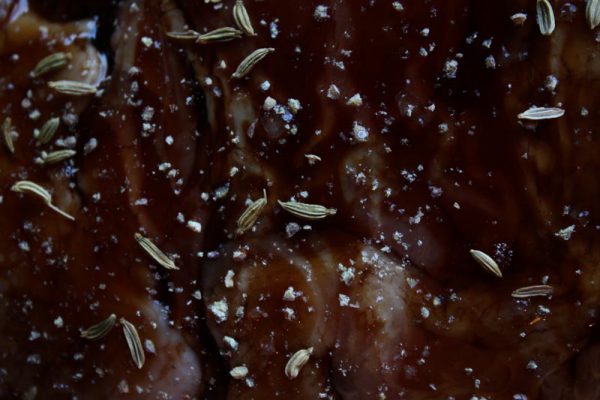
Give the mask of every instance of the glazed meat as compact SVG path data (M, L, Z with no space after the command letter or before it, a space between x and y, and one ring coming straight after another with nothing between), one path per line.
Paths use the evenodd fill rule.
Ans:
M142 232L170 253L178 253L177 265L194 264L202 235L177 222L176 214L185 212L189 220L202 220L202 207L193 201L199 198L198 183L189 184L196 153L195 138L198 118L195 101L186 105L186 98L193 95L193 85L179 85L186 77L187 62L163 47L153 68L135 70L135 63L150 64L143 59L154 56L138 39L159 25L157 4L138 9L122 6L114 38L114 63L110 77L106 77L106 62L91 43L97 28L93 21L54 24L16 6L8 8L4 29L2 110L12 118L15 152L2 155L3 209L1 226L3 241L1 250L2 274L2 398L113 398L133 396L137 398L191 398L202 392L203 378L200 360L203 346L198 325L197 301L191 295L199 287L194 268L181 268L182 276L168 278L137 245L133 233ZM112 312L136 325L147 355L142 371L131 361L124 336L112 331L102 342L82 339L79 331L106 319ZM49 210L38 199L8 191L16 181L30 180L51 191L56 206L74 216L73 222ZM49 92L45 79L87 82L99 86L97 95L75 97ZM72 57L68 67L33 80L28 74L40 59L59 51L68 51ZM62 121L51 143L43 146L31 136L34 129L53 116ZM75 149L75 158L56 164L35 162L41 151ZM166 132L177 132L177 146L165 145ZM179 196L162 198L155 193L178 190ZM154 136L150 139L140 127L147 120ZM159 124L146 116L154 106ZM171 167L164 173L157 168L171 160ZM155 173L145 169L146 163L156 166ZM185 247L171 247L175 241L185 243ZM165 177L172 170L178 172L170 180ZM171 206L171 216L164 211Z
M581 185L594 180L595 162L583 154L596 152L588 123L595 98L583 93L594 80L594 66L576 63L567 71L556 58L581 59L559 47L577 31L571 51L585 55L594 49L594 35L585 24L583 9L568 3L557 8L558 27L550 39L540 35L534 20L517 27L510 17L521 11L535 17L535 7L497 2L489 12L475 2L432 2L425 5L341 4L255 4L255 12L270 32L249 40L244 54L237 42L204 47L198 52L213 69L206 72L218 89L206 88L218 135L222 126L233 127L239 138L221 170L247 169L253 180L244 174L229 181L234 193L250 193L241 199L257 198L264 186L272 199L292 199L338 208L338 214L297 233L296 221L275 206L253 236L275 232L287 244L270 249L276 259L289 252L289 264L334 271L323 275L318 286L338 285L334 293L316 294L293 282L276 284L265 275L286 276L275 267L286 262L248 255L240 273L225 256L220 273L223 280L231 269L243 283L244 306L261 314L226 322L213 321L216 336L247 337L251 328L250 342L240 341L240 349L252 348L250 360L232 356L231 368L245 361L253 384L236 384L230 398L262 398L261 392L287 396L281 358L300 348L314 348L310 367L331 369L331 374L314 384L316 372L305 374L290 383L300 398L314 398L317 389L327 398L329 385L341 398L521 398L549 397L539 389L546 376L562 368L591 337L595 311L594 267L598 260L593 245L595 184ZM327 303L329 309L318 325L327 327L328 335L314 334L313 323L282 298L286 285L302 292L308 309ZM245 81L229 78L243 55L257 48L276 48ZM521 122L516 116L533 105L565 107L568 116L557 121ZM204 283L209 308L223 299L235 310L240 306L236 286L210 294L216 279ZM503 279L494 278L472 260L468 249L482 249L500 263ZM595 398L569 386L593 385L584 373L576 372L576 382L555 375L553 386L582 398ZM517 300L510 293L517 288L541 284L553 286L554 296ZM202 32L230 22L228 12L220 20L190 11L192 29ZM261 246L236 237L234 247L250 253L279 242L269 236ZM222 213L230 234L243 207ZM276 342L288 313L293 331L282 335L289 340ZM256 358L272 367L269 379L263 377L265 366L253 367ZM331 245L331 239L352 232L355 238ZM332 255L325 263L311 261L312 253ZM305 155L316 154L322 160L312 166ZM264 259L264 270L254 266ZM304 344L294 342L305 335Z
M598 1L391 1L125 0L118 2L5 2L0 9L0 106L5 144L0 155L0 300L0 397L33 399L80 398L215 399L599 399L600 356L596 328L600 290L599 203L598 83L600 70L596 20L600 19ZM38 77L36 63L58 53L66 60ZM36 183L37 193L18 189L23 181ZM99 323L107 329L94 337L92 326ZM43 140L52 119L59 127ZM40 187L48 191L52 202L40 198Z

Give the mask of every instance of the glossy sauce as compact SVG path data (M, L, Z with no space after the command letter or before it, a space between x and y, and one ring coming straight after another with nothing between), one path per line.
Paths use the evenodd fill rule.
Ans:
M3 6L0 75L0 111L12 119L19 136L14 157L4 150L0 156L0 238L1 296L0 395L15 398L36 391L38 398L190 398L243 399L287 398L376 399L594 399L598 367L593 356L598 305L598 135L598 41L586 22L583 2L553 2L557 27L551 37L541 36L535 21L535 2L423 1L245 1L258 36L203 46L168 39L167 32L191 28L201 33L232 24L232 1L217 2L140 0L75 7L41 2L25 15L26 1ZM26 73L44 56L61 49L102 49L96 81L102 93L77 100L48 94L43 80L31 82ZM118 325L102 342L85 342L78 332L113 313L128 318L155 347L141 370L135 369ZM56 137L75 136L78 156L55 166L37 166L33 161L39 149L30 133L51 115L74 123L61 127ZM30 179L52 190L57 205L76 216L75 224L60 218L36 199L10 192L13 182ZM275 201L292 199L337 208L337 215L316 222L302 221L284 212ZM179 271L161 270L136 244L132 234L141 231L176 261ZM269 203L253 229L235 236L236 221L249 202L261 196L266 188ZM530 105L562 107L567 113L561 119L533 122L516 119ZM7 35L24 17L55 20L49 39L36 31ZM230 78L240 61L256 48L275 48L241 80ZM312 357L294 381L284 375L285 363L296 350L314 347ZM516 288L542 283L552 285L555 295L517 301L510 295ZM498 262L504 278L495 278L470 258L469 249L483 250ZM42 117L33 120L21 102L31 88ZM80 80L83 75L72 67L47 77ZM242 364L250 370L242 380L232 379L227 371ZM509 18L518 11L528 14L522 27ZM298 293L292 301L282 298L289 286ZM340 90L339 99L327 97L332 84ZM305 155L316 154L322 160L311 166ZM264 110L267 96L276 100L275 108ZM67 21L100 15L86 24ZM189 222L202 224L200 233L190 228ZM556 234L573 226L570 237ZM357 94L361 104L347 104Z

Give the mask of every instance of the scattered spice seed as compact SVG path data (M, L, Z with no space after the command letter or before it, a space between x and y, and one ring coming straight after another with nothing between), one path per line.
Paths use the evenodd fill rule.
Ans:
M139 335L135 326L125 319L120 317L120 322L123 328L123 332L126 340L133 360L138 369L142 368L145 362L145 355Z
M19 181L12 186L11 190L17 192L22 193L29 192L34 194L43 199L47 203L51 203L51 196L49 192L39 185L33 182L29 181Z
M7 117L3 122L1 128L4 141L7 148L10 152L14 154L15 151L14 144L12 136L12 122L10 117Z
M539 29L542 35L548 36L552 34L555 29L555 18L553 9L551 5L548 0L537 0L536 7L536 16Z
M232 78L236 78L238 79L242 78L248 74L256 64L260 61L270 53L276 50L273 48L261 48L254 51L243 60L239 65L236 70L232 75Z
M41 159L43 163L48 164L52 164L57 163L72 157L77 154L75 150L67 149L55 151L48 153L43 153Z
M33 182L24 180L15 183L11 188L12 191L19 193L30 193L35 195L41 198L47 206L64 217L74 222L75 218L69 214L61 210L57 207L53 205L50 193L45 189L41 186Z
M233 8L233 16L236 24L246 35L251 36L255 36L256 34L253 27L246 8L242 0L236 0L235 4Z
M117 318L114 313L107 318L99 323L89 327L81 332L81 337L86 339L93 340L97 340L102 338L106 336L111 330L114 326Z
M62 68L68 64L72 57L70 53L61 52L57 52L46 57L39 61L31 72L31 78L37 78L48 73Z
M565 114L565 110L557 107L540 107L532 106L527 110L519 114L518 117L519 119L532 120L542 120L560 118Z
M48 82L48 86L52 89L59 93L75 96L81 96L86 95L93 94L97 92L97 88L94 86L86 83L74 81L66 80L62 80L58 81L52 81Z
M588 0L586 8L586 17L590 26L592 30L596 28L600 23L600 0Z
M222 27L214 30L200 35L196 38L196 43L203 44L215 43L220 42L225 42L241 38L242 36L242 32L234 28L230 27Z
M150 255L154 260L167 269L173 270L177 270L179 269L172 260L153 243L148 239L138 233L135 233L134 238L146 253Z
M294 201L287 202L283 202L278 200L279 205L286 211L298 217L309 220L317 220L322 219L328 216L334 215L338 212L336 209L328 208L321 205L303 203Z
M553 287L549 285L533 285L535 286L530 286L519 288L512 292L512 297L517 298L541 297L548 296L553 294Z
M306 349L302 349L293 354L291 358L288 361L285 367L285 375L290 379L295 379L298 375L303 366L308 362L311 355L313 351L313 347Z
M34 131L34 138L41 144L46 144L51 141L57 130L60 124L60 120L58 117L54 117L45 122L41 129Z
M192 40L196 41L200 35L200 33L193 30L189 30L185 31L173 32L168 32L167 35L169 38L177 40L182 40L186 41L188 40Z
M237 229L236 233L239 235L243 234L252 227L260 216L263 210L267 204L267 197L266 192L267 191L263 190L263 197L256 200L252 202L240 216L237 221Z
M479 263L482 267L496 276L502 278L502 273L498 265L490 256L485 253L481 251L471 249L470 253L474 260Z

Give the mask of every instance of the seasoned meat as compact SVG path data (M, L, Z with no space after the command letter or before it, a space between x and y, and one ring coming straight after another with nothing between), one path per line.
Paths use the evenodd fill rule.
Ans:
M251 238L235 238L233 248L242 248L254 266L265 245L279 257L287 253L291 266L315 252L337 255L347 250L329 243L332 237L350 234L372 246L340 262L335 258L322 269L352 262L356 277L347 287L338 286L338 296L324 296L319 303L329 304L337 332L328 352L313 352L314 363L329 363L334 392L343 398L472 398L537 398L542 380L569 361L585 343L595 319L594 269L581 266L597 264L598 255L593 246L596 186L586 172L595 169L596 142L588 126L596 97L585 99L586 87L593 84L593 62L564 67L594 51L594 34L585 23L583 8L571 4L555 5L557 28L550 38L540 35L533 4L430 1L424 4L323 2L250 3L259 36L242 40L193 47L203 62L200 81L205 83L211 133L219 137L224 126L235 132L228 156L221 157L223 179L242 203L260 196L261 188L267 187L270 204ZM227 250L219 266L221 284L230 270L245 283L208 298L237 309L240 295L264 297L263 329L249 315L220 323L208 304L208 315L217 328L217 344L229 333L245 330L250 320L255 331L266 329L276 339L283 322L273 316L289 308L279 297L284 284L266 280L263 275L285 277L266 254L261 271L243 273L231 268ZM303 223L278 208L274 201L291 199L336 208L339 212L325 221L308 224L313 233L303 233ZM192 2L182 1L190 28L202 33L233 22L226 5L203 13L193 12ZM268 377L252 363L247 397L261 398L262 389L274 397L287 395L274 389L273 378L283 379L282 370L271 369ZM252 357L274 366L293 351L287 341L265 352L258 335L251 335ZM563 119L534 122L516 117L532 106L559 106L567 112ZM256 48L275 48L243 79L231 78L239 62ZM504 278L496 279L472 259L469 249L485 250L498 264ZM236 220L245 207L224 201L221 227L234 236ZM510 295L516 289L534 285L550 285L554 296L517 299ZM527 22L519 27L510 18L520 11L528 14ZM297 396L311 398L317 385L311 383ZM275 245L286 236L286 228L298 233L286 240L286 246ZM563 44L572 33L574 45L566 51ZM247 171L228 179L231 169ZM207 292L216 283L204 277ZM312 166L307 155L321 158ZM255 244L256 238L267 237L265 244ZM314 340L306 339L303 347L314 346ZM231 367L244 361L233 356ZM264 235L278 231L279 240Z
M14 155L2 154L3 210L1 228L3 240L0 250L2 269L2 352L0 362L3 373L0 388L1 398L153 398L194 398L204 391L201 332L199 328L200 302L191 295L199 289L196 261L202 235L199 231L206 213L196 201L199 197L198 182L189 178L197 161L195 148L200 105L187 99L194 96L193 83L185 84L189 69L187 61L173 50L167 55L168 43L157 37L154 48L147 46L139 39L161 25L158 4L129 3L122 6L113 39L114 63L110 78L106 78L106 61L91 44L96 27L93 21L59 24L46 22L39 16L13 8L3 29L2 68L3 80L2 110L11 117L16 133ZM147 357L141 370L134 365L120 322L100 341L82 339L80 332L113 314L132 323L139 335ZM140 248L133 235L140 231L169 254L176 254L182 276L174 277ZM30 180L50 191L55 205L75 218L73 222L50 210L35 196L10 192L13 183L23 180ZM66 67L33 80L28 74L40 59L59 51L71 53L70 61ZM99 87L96 95L70 96L48 90L47 82L61 80L84 82ZM60 118L60 126L47 146L37 143L31 133L52 117ZM77 155L59 164L37 163L42 150L49 152L62 149L74 149ZM169 146L167 136L177 133L177 142ZM187 220L178 222L177 214L185 213ZM144 167L151 164L156 166L153 173ZM170 193L156 199L156 193Z
M570 399L598 399L599 212L598 63L597 1L384 1L124 0L78 4L60 1L7 1L0 5L0 101L3 147L0 159L0 333L0 398L75 398L220 399ZM39 73L39 62L51 69Z

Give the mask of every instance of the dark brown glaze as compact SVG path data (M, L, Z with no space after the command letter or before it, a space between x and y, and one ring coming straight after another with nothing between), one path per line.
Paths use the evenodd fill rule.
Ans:
M598 54L597 34L585 23L584 2L553 2L558 27L551 37L540 36L535 20L535 2L428 1L418 2L364 1L245 1L258 36L204 46L168 39L167 32L191 28L200 32L234 24L231 12L234 0L212 3L189 0L133 0L116 2L34 2L30 13L24 0L0 5L0 111L13 119L18 136L15 155L0 154L0 236L1 298L0 397L78 398L357 399L595 399L598 385L597 337L599 240L597 104ZM78 332L113 312L131 321L156 348L140 371L132 363L119 326L100 342L85 342ZM78 156L51 168L32 162L40 150L29 132L55 114L64 120L57 137L74 136ZM86 60L95 60L95 72L84 76L102 90L95 96L73 99L48 93L45 79L81 79ZM74 224L52 212L36 199L9 191L12 183L27 178L50 188L57 205L77 218ZM337 208L337 214L322 221L301 221L282 210L276 201L293 199ZM64 49L76 55L71 68L32 82L27 73L42 56ZM151 261L132 237L140 231L174 258L180 270L166 271ZM269 202L253 229L236 235L236 221L249 202L261 196L265 188ZM560 119L537 122L518 121L517 115L531 106L561 106L567 113ZM242 80L230 77L243 57L261 46L275 49ZM554 287L554 296L524 300L511 298L513 289L547 282ZM312 347L313 355L294 380L284 375L285 364L295 351ZM503 279L487 273L469 256L469 249L483 250L499 262ZM33 121L21 103L30 88L41 118ZM95 31L112 29L105 17L117 15L110 43L102 43ZM226 372L237 366L248 367L248 376L236 380ZM520 27L509 19L516 12L527 12L527 21ZM326 96L331 84L340 88L338 100ZM571 225L575 230L566 240L555 234ZM278 102L273 110L262 107L268 95ZM99 21L49 23L97 16ZM294 114L288 99L298 99L302 108ZM305 154L316 154L322 161L308 164ZM109 71L97 48L107 49ZM201 233L187 227L189 221L201 223ZM48 37L39 34L39 25L49 25ZM316 17L317 6L327 6L326 15ZM363 104L346 104L357 93ZM283 298L291 286L295 299Z
M158 4L133 2L122 6L113 40L114 67L109 80L105 80L106 65L102 63L93 84L101 84L99 95L77 98L49 94L45 81L53 79L85 80L75 62L80 54L84 65L95 61L84 53L87 49L96 29L95 23L50 24L32 13L10 15L2 32L7 35L2 54L3 93L1 98L3 114L11 117L18 135L14 157L3 151L2 160L2 257L2 345L0 397L7 398L174 398L197 398L205 391L207 365L202 337L200 302L191 295L200 288L197 262L203 233L190 230L185 224L190 220L205 224L206 210L198 203L202 149L196 143L202 110L188 64L164 39ZM31 136L31 131L52 115L64 120L55 138L75 137L77 156L71 161L37 167L32 161L41 148ZM140 371L133 364L119 323L102 341L90 341L80 338L80 330L99 322L114 312L135 325L144 344L151 339L155 350L146 350L146 363ZM56 205L76 217L73 223L50 211L39 199L10 192L13 182L27 178L51 190ZM71 67L33 82L27 75L38 60L64 47L75 55ZM176 254L179 271L166 272L138 247L133 233L141 232L169 254ZM34 121L21 106L28 89L34 88L33 107L39 108L42 117ZM50 38L39 38L39 28L51 26ZM142 135L142 120L151 124L151 135ZM141 118L148 106L156 110L152 118ZM168 162L173 166L162 172L157 165ZM9 69L12 54L21 56ZM152 47L139 40L151 36ZM171 146L166 143L169 134L175 137ZM46 148L61 148L54 140ZM177 169L177 174L166 176L170 169ZM139 90L131 91L135 81ZM186 217L178 221L178 212Z
M213 317L208 324L217 340L221 353L231 367L246 366L250 372L246 379L230 380L227 399L246 399L291 396L296 399L337 398L330 370L331 366L327 354L334 344L338 313L336 304L339 287L335 261L342 261L346 253L351 253L356 246L344 252L331 253L329 243L321 243L319 236L314 243L308 240L297 242L283 240L276 236L266 236L265 239L232 242L222 250L220 260L207 263L203 280L203 286L209 315ZM291 381L283 374L288 358L297 351L313 346L313 360L302 369L302 377ZM212 308L220 303L228 304L228 318L220 318ZM291 286L295 300L284 299L284 294ZM233 347L226 341L226 337L232 338L240 344ZM225 277L231 273L232 287L225 285ZM244 246L250 250L245 258L236 254L244 251Z
M68 21L94 17L99 18L107 17L115 12L121 0L90 0L83 2L76 2L60 0L29 0L28 4L31 10L36 13L40 14L49 19L55 21Z
M338 208L337 216L311 225L315 233L305 240L320 243L339 229L391 254L384 256L408 271L392 278L397 292L385 292L387 280L363 278L346 294L368 304L360 308L340 308L337 340L328 356L316 355L318 363L330 361L334 388L344 398L434 398L482 396L486 398L545 397L538 390L543 379L577 354L591 334L589 327L595 323L597 291L594 285L598 255L593 244L598 237L594 216L598 212L594 154L598 146L591 125L596 98L586 89L595 85L595 35L586 24L582 3L555 3L557 30L549 39L540 35L535 20L535 3L428 2L403 5L403 11L395 11L390 3L328 2L248 3L258 37L194 48L206 69L199 82L213 81L206 88L212 132L231 150L222 154L214 186L230 181L231 200L223 201L223 224L230 239L247 197L255 200L266 186L271 204L253 237L274 231L285 237L284 225L294 219L274 206L275 199L302 198L306 190L307 201ZM191 28L201 32L233 24L230 1L218 6L206 5L200 13L196 3L180 1ZM533 105L564 107L567 117L538 123L519 122L516 115ZM518 302L509 296L513 289L548 280L557 292L552 298ZM260 46L276 48L242 81L229 78L242 58ZM279 114L261 109L267 95L285 106L290 98L299 100L303 108L289 121L299 129L292 134ZM501 281L487 274L468 255L471 248L484 250L497 259L505 276ZM279 383L259 379L242 396L237 388L232 397L260 398L261 383L277 396L276 387L287 383L280 370ZM371 310L373 298L362 293L380 293L396 307L386 313ZM424 288L415 295L401 285L403 274L416 274ZM355 121L369 130L369 139L363 144L351 136ZM284 344L268 357L257 348L253 356L263 355L267 364L290 352ZM328 6L330 18L319 22L313 14L318 4ZM529 14L525 26L516 26L509 17L518 11ZM330 83L339 86L342 98L333 101L325 96ZM290 241L294 254L309 252L295 235ZM568 241L554 235L574 223L575 232ZM385 327L388 320L406 320L405 331ZM459 62L455 78L444 72L448 60ZM344 104L357 92L364 102L357 109ZM554 91L543 87L549 74L560 81ZM276 331L282 323L265 318L263 329ZM310 152L324 159L313 167L303 157ZM239 143L228 142L222 131L233 130ZM272 297L281 295L279 287L260 289ZM233 166L247 171L230 179L227 175ZM572 384L567 380L556 384L572 395ZM280 302L268 305L269 315L284 307ZM270 39L269 24L275 21L278 34ZM495 68L486 67L486 57L494 56ZM268 91L259 88L266 79L272 85ZM332 245L326 251L336 254L343 251ZM231 261L223 260L222 279ZM332 65L332 61L343 61L344 70ZM421 317L422 306L428 309L428 318ZM433 298L438 298L442 306L432 307ZM237 238L238 247L244 247L245 238ZM581 107L587 108L589 116L581 116ZM427 359L418 359L427 348Z

